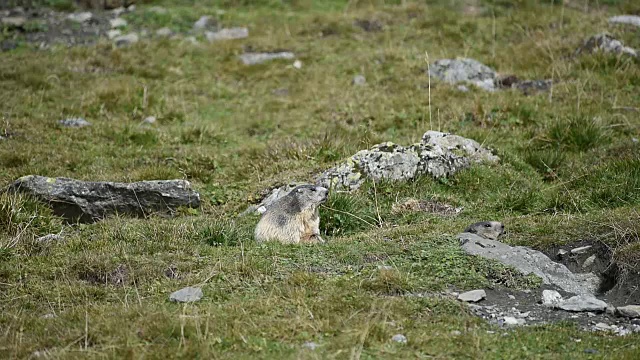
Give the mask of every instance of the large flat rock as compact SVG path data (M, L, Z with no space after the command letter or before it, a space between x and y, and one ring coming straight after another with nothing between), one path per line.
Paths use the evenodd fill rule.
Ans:
M93 182L83 181L66 178L53 178L35 175L28 175L17 180L9 186L8 191L29 194L40 200L49 204L55 214L61 216L70 222L93 222L113 214L122 214L140 217L156 214L170 214L174 212L180 207L196 208L200 206L200 196L196 191L192 190L189 182L185 180L159 180L128 183L108 182Z

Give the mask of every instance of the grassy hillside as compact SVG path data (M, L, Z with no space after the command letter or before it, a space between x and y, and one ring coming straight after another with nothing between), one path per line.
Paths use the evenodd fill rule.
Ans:
M470 313L465 305L444 297L407 295L503 286L517 291L538 286L539 282L491 262L465 256L452 236L479 220L502 220L508 229L504 242L541 248L597 237L615 248L614 256L630 271L639 270L640 143L640 60L604 54L570 57L587 37L606 30L632 48L640 49L640 28L607 24L609 15L640 12L640 5L631 0L575 1L430 1L189 1L167 0L142 3L125 16L130 30L169 28L184 34L201 15L213 15L223 27L248 26L249 39L211 43L199 36L199 46L179 39L149 39L118 49L105 39L93 46L34 50L25 45L0 55L0 182L3 186L24 175L62 176L86 180L130 181L187 178L202 195L202 209L173 218L111 218L93 225L66 225L43 206L25 196L0 194L0 354L7 358L27 358L35 354L57 358L476 358L639 358L638 334L620 337L582 331L569 322L498 331ZM498 165L473 167L441 182L424 177L408 183L369 183L353 194L333 194L321 214L321 229L329 243L323 246L256 245L251 239L257 216L237 217L249 204L259 201L268 189L292 181L305 181L359 150L386 140L410 145L431 128L472 138L495 150L502 160ZM513 89L491 93L472 88L468 93L427 78L428 62L460 56L471 57L503 73L529 79L554 79L553 91L527 96ZM422 211L394 211L394 205L411 198L436 201L464 208L458 216L442 216ZM236 57L246 50L266 51L291 50L303 64L298 70L287 59L246 67ZM203 287L202 301L184 305L168 302L170 292L192 284ZM57 120L84 116L93 126L82 128L60 128ZM39 236L62 231L65 240L48 243L35 241ZM366 86L354 86L351 79L359 74L366 76ZM389 341L398 332L408 337L407 345ZM153 5L167 8L166 15L147 10ZM313 351L301 346L308 340L320 345ZM156 124L142 124L147 115L157 117ZM6 28L0 39L13 36Z

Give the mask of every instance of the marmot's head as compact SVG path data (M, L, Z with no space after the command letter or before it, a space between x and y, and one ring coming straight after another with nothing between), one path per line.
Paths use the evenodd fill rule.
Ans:
M475 223L467 227L464 232L468 233L472 233L484 238L493 240L497 240L504 232L504 226L501 222L493 221L484 221Z
M328 196L328 189L320 186L310 185L299 185L293 189L290 193L292 195L297 199L299 204L304 208L310 205L315 206L325 202Z

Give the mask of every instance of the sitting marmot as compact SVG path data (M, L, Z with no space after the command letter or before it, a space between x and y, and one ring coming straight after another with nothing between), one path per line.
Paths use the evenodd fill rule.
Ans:
M475 223L467 227L464 231L466 233L470 233L475 234L483 238L493 240L497 240L504 232L504 226L501 222L493 221L484 221Z
M318 207L322 203L326 201L328 194L328 189L319 186L309 185L299 185L293 189L286 195L272 203L263 214L255 229L255 237L258 242L273 240L288 244L309 243L325 243L319 233L319 225L320 221Z

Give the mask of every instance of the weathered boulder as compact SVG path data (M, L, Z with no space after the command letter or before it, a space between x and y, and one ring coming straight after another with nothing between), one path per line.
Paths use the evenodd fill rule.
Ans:
M239 56L241 61L246 65L254 65L278 59L294 59L295 55L290 52L275 52L271 53L244 53Z
M317 180L317 184L328 188L332 187L340 190L356 190L368 178L375 180L383 179L396 181L413 179L417 176L428 174L435 178L450 176L474 162L498 162L499 158L473 140L459 136L435 131L429 131L424 134L421 142L405 147L389 142L375 145L371 149L359 151L346 161L322 173Z
M185 180L163 180L145 181L130 183L104 182L90 182L64 178L53 178L34 175L29 175L19 179L9 186L8 191L29 194L40 200L49 204L55 214L64 218L70 222L93 222L114 214L123 214L142 217L154 214L172 214L180 207L196 208L200 206L200 194L191 189L190 183Z
M565 265L554 262L541 252L527 247L519 246L513 247L498 241L486 239L480 237L474 234L466 233L462 233L458 235L462 248L467 254L479 256L490 259L496 260L506 265L511 266L517 269L525 275L533 273L541 278L544 284L553 284L565 291L576 294L593 294L597 289L599 279L594 273L572 273Z
M567 311L578 312L603 312L607 308L607 304L603 301L598 299L591 295L585 294L574 296L568 299L563 301L556 305L557 308Z
M465 83L472 84L482 89L489 91L496 91L495 79L497 75L494 70L476 60L468 58L457 58L455 59L444 59L438 60L429 67L428 75L432 77L450 84Z
M637 57L637 52L632 48L626 46L620 41L609 34L605 33L600 33L589 38L575 51L575 55L579 55L585 53L595 53L600 52L624 55L628 55L633 57Z
M640 305L628 305L626 306L618 307L617 310L620 315L631 318L640 318Z

